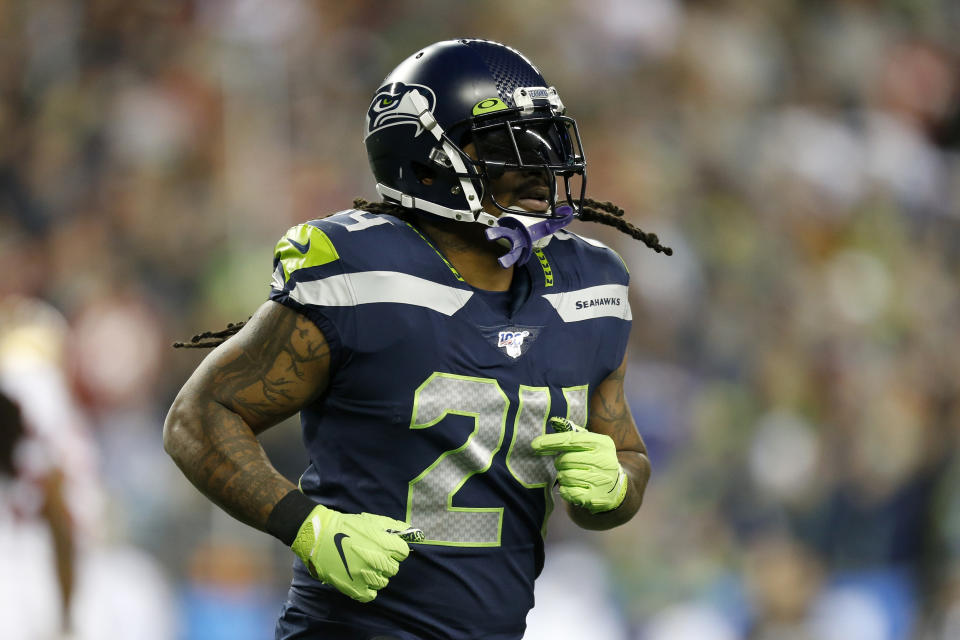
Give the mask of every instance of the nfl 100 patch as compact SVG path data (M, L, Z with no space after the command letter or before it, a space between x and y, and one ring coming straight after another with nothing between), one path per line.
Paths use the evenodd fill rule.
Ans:
M503 354L512 359L518 359L527 352L537 338L542 328L533 326L509 326L487 327L481 330L489 342Z

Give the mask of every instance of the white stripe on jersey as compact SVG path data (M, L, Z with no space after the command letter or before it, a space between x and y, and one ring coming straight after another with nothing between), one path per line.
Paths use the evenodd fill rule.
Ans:
M340 307L374 303L396 303L420 306L451 316L464 306L472 296L472 292L441 284L404 273L392 271L368 271L336 275L314 281L299 281L290 293L290 297L302 304L326 307Z
M544 294L544 298L553 306L564 322L573 322L604 317L612 317L627 320L632 320L632 315L628 299L628 287L623 285L607 284L554 294Z

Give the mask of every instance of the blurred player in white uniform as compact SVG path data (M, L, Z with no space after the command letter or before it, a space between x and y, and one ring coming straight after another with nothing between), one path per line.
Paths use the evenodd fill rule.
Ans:
M69 333L66 321L56 309L36 299L9 297L0 300L0 410L0 597L0 640L47 640L54 638L90 640L114 637L160 640L172 638L172 609L166 581L153 559L137 549L105 543L105 498L98 467L97 447L85 416L74 397L65 373L64 356Z
M0 564L5 568L0 577L0 638L48 638L69 631L71 599L75 584L77 546L94 533L100 513L100 493L97 486L95 451L80 413L76 409L63 374L62 357L66 323L57 311L36 300L10 297L0 302L0 392L4 393L2 435L0 439Z

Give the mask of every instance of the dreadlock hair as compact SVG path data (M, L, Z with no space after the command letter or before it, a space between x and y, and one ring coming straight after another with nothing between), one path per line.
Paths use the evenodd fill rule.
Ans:
M645 232L624 219L624 210L616 205L609 201L598 201L584 197L582 209L578 215L579 220L587 222L594 222L613 227L635 239L639 240L655 251L670 256L673 252L672 248L660 244L658 236L653 233ZM409 209L393 203L385 202L369 202L360 198L353 200L353 208L373 213L394 215L403 219L409 214Z
M673 254L672 248L662 245L657 235L642 230L624 219L624 210L611 202L584 198L582 207L578 215L579 219L585 222L594 222L613 227L635 239L639 240L655 251L669 256ZM174 342L173 348L211 348L219 345L238 332L245 325L246 321L228 324L226 329L215 332L209 331L193 336L189 342ZM369 202L363 199L358 198L353 201L353 209L372 213L393 215L404 220L409 220L410 210L398 204L387 202Z
M586 198L583 202L583 206L578 216L580 220L587 222L595 222L613 227L635 239L642 241L644 244L658 253L663 253L670 257L673 253L672 248L660 244L659 237L655 234L644 231L624 219L624 210L609 201L598 201Z
M192 336L190 340L185 342L179 341L172 344L172 348L212 348L218 346L224 342L230 337L238 333L250 318L234 323L229 323L225 329L218 331L206 331L196 335Z

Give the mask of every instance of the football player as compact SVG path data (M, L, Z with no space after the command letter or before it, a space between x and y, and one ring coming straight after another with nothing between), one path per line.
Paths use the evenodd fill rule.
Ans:
M564 229L573 218L609 223L665 253L671 250L624 220L622 209L585 198L586 164L577 128L556 91L526 57L508 46L478 39L436 43L412 55L386 77L367 110L363 137L382 202L355 201L354 208L293 227L277 243L270 299L245 323L195 337L190 346L217 346L188 380L170 410L164 429L165 447L192 483L230 514L290 545L296 557L293 581L276 629L276 638L363 639L513 639L522 637L536 577L543 566L543 539L555 482L574 522L587 529L610 529L631 519L640 506L651 465L624 398L625 353L631 321L627 268L614 251ZM256 435L298 411L310 462L296 487L271 467Z
M65 494L64 475L57 467L38 460L40 445L34 434L28 432L19 407L11 397L0 391L0 561L4 569L0 577L0 636L12 638L59 637L57 633L70 634L76 560L74 545L76 534Z

